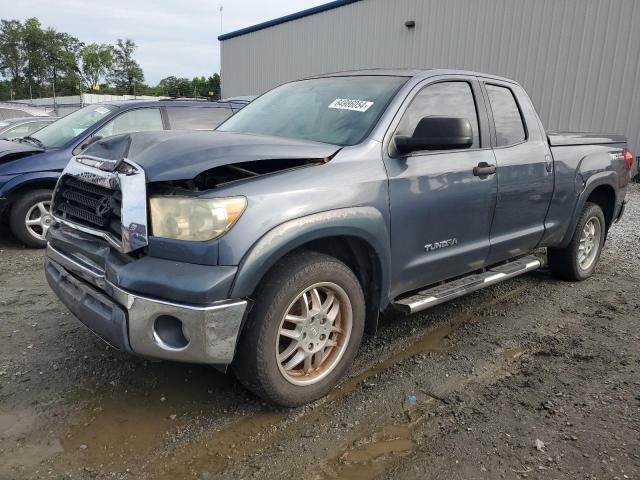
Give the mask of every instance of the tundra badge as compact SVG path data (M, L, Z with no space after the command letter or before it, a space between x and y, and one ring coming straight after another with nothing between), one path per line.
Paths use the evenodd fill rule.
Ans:
M424 249L428 252L443 248L444 248L456 245L458 244L457 238L454 238L450 239L438 242L426 244Z

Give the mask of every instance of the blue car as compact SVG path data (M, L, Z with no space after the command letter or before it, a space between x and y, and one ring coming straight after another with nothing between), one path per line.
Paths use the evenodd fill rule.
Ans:
M246 105L247 101L227 101L221 102L178 100L157 100L153 101L133 100L90 105L72 113L28 136L10 141L0 139L0 217L8 222L14 236L29 247L42 248L46 245L45 234L52 221L49 212L52 191L60 174L72 156L79 153L92 143L109 136L143 131L170 130L212 130L224 120Z

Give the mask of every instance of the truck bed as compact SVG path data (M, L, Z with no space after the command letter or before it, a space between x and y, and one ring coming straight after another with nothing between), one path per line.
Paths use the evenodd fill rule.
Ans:
M627 139L624 135L616 134L595 133L585 132L553 131L547 131L546 133L550 146L569 146L584 145L607 144L615 144L626 143Z

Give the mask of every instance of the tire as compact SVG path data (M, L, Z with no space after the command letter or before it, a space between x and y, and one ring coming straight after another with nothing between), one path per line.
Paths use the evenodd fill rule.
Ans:
M577 224L570 243L564 248L548 248L548 261L552 273L558 277L570 281L581 281L590 277L593 273L599 260L607 233L605 218L600 205L588 202L584 208ZM585 242L586 229L588 224L593 225L597 231L593 243L586 239L586 244L592 246L585 260L581 262L582 254L581 243Z
M51 223L51 217L48 216L48 207L46 216L40 206L44 205L50 207L52 194L52 190L46 189L39 189L26 192L14 202L11 208L9 219L10 228L14 236L25 245L32 248L42 248L46 247L46 240L44 237L46 230ZM39 224L31 225L27 225L27 215L33 221L38 218L44 219Z
M237 378L245 387L266 400L279 406L292 407L303 405L322 397L339 382L353 362L363 335L365 319L365 301L361 285L352 271L343 263L333 257L310 251L303 251L284 258L266 277L254 295L255 303L241 335L233 368ZM311 359L295 363L301 354ZM342 333L331 331L331 325L339 326ZM305 315L304 304L310 305L309 314ZM297 334L297 340L289 339L291 332ZM291 323L284 318L296 318L296 323ZM318 310L318 305L327 306L326 310ZM284 330L288 331L287 337L279 333ZM329 294L333 295L333 303L329 302ZM294 364L287 370L289 363Z

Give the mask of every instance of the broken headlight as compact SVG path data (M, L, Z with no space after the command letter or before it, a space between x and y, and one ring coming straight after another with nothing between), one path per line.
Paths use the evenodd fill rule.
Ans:
M248 201L243 197L213 198L183 197L177 196L156 196L150 198L151 225L152 235L160 237L182 240L199 241L211 240L219 237L229 230L245 210Z

